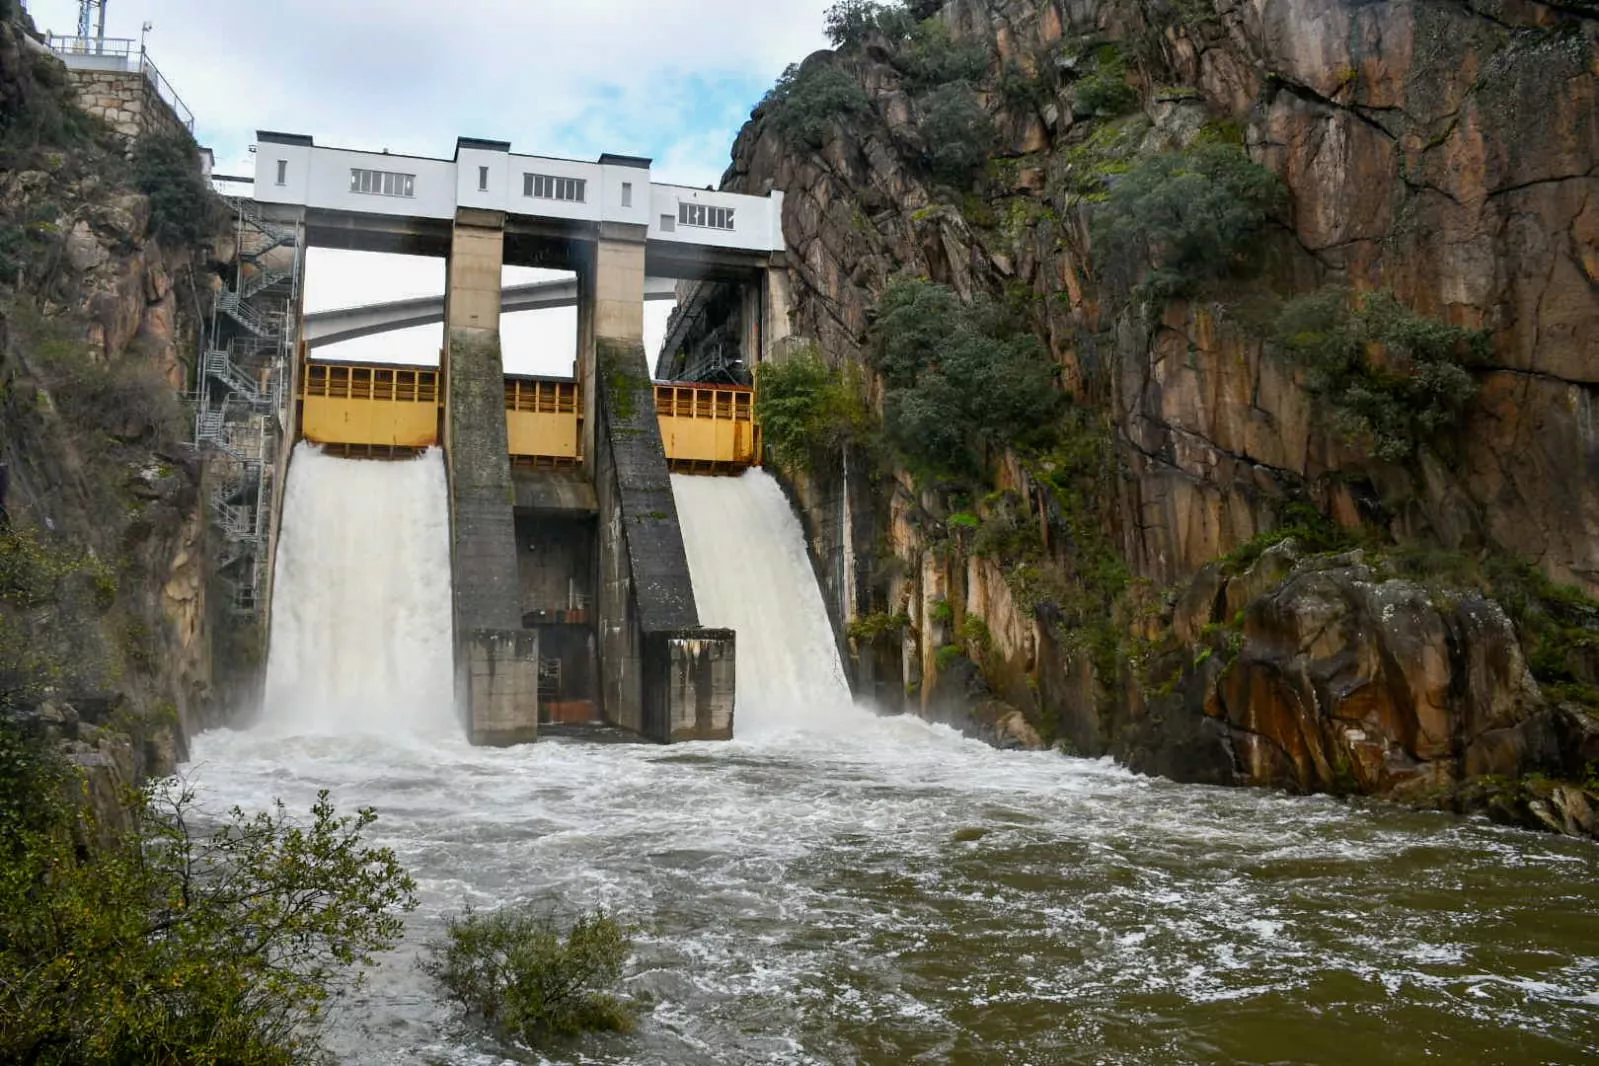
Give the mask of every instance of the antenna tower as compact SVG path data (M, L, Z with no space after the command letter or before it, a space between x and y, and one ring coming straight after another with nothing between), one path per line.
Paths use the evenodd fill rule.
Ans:
M92 36L103 41L105 36L105 7L108 0L80 0L78 36L86 39ZM94 17L98 10L98 19Z

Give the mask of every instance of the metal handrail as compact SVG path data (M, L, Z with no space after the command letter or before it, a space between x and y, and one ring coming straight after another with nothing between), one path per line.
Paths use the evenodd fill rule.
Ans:
M105 38L88 36L49 34L48 43L51 50L59 54L107 56L129 58L137 51L142 51L137 40L126 38Z
M195 131L195 119L193 113L183 102L172 85L161 73L146 52L141 51L140 64L142 73L155 89L158 96L170 106L180 121L191 134Z

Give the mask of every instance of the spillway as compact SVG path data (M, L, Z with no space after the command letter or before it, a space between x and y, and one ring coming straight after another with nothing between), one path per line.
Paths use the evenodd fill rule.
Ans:
M453 667L448 504L442 453L434 448L415 460L390 462L350 460L328 456L312 444L299 444L290 465L275 572L270 646L262 720L267 729L293 734L440 733L459 729L453 711Z
M777 482L764 470L752 469L737 478L673 475L672 483L702 626L735 629L737 645L736 735L747 738L753 733L843 727L864 717L853 708L826 610L809 558L800 523Z

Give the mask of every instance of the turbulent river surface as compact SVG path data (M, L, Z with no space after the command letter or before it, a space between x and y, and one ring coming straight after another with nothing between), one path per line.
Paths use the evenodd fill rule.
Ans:
M1599 1061L1599 850L1588 844L1383 806L1168 784L1094 761L995 751L912 719L879 718L846 703L795 522L768 478L677 485L703 621L739 629L740 698L734 743L669 747L552 742L500 752L467 747L442 713L385 727L372 692L403 699L376 670L348 716L326 701L316 719L271 707L259 729L199 736L187 772L208 804L260 807L279 797L303 809L325 787L341 808L378 807L373 840L393 847L419 883L422 901L402 945L338 1013L328 1041L342 1064L493 1064L517 1061L623 1064L861 1063L1571 1063ZM585 1039L540 1059L521 1057L452 1017L413 965L449 910L531 898L610 907L639 928L625 988L642 1010L636 1033ZM379 577L369 538L343 538L294 510L314 475L324 506L361 507L348 463L295 461L277 595L336 597L343 581ZM370 604L413 657L436 652L435 591L427 603ZM318 649L316 611L275 612L274 657ZM359 659L340 660L337 631L326 630L321 650L361 678ZM429 502L441 479L409 472L419 502ZM290 671L297 701L311 683L303 662Z

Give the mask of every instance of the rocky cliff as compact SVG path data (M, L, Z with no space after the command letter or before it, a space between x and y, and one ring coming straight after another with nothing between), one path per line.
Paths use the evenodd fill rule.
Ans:
M821 559L854 558L853 572L824 571L824 583L864 689L1016 744L1031 730L994 726L1014 707L1048 740L1191 780L1373 793L1450 806L1489 807L1519 820L1590 833L1599 627L1599 442L1593 417L1599 370L1599 16L1596 5L1450 0L1368 4L1341 0L956 0L943 4L835 7L836 50L807 58L756 111L736 143L725 186L747 192L784 191L795 330L834 364L870 363L874 310L895 275L913 274L1002 303L1049 347L1076 426L1045 448L1018 445L983 456L984 483L958 486L914 474L899 454L879 481L859 453L851 478L838 458L789 475ZM1178 258L1169 241L1128 278L1111 259L1101 222L1107 205L1150 174L1184 175L1188 151L1228 143L1277 177L1283 192L1245 250L1252 265L1154 296L1151 275ZM1360 335L1329 387L1325 365L1306 364L1275 317L1295 296L1342 291L1382 295L1389 329ZM1414 382L1439 364L1401 365L1392 354L1428 330L1447 341L1473 336L1449 426L1427 414L1417 432ZM987 123L952 123L954 85L971 93ZM963 140L985 157L952 177L948 161ZM1385 439L1381 418L1409 420L1405 440Z
M78 110L62 67L33 38L22 13L0 20L0 463L4 464L5 531L0 533L0 686L6 713L29 715L65 743L114 810L116 786L167 772L182 755L186 726L200 725L211 711L212 671L209 523L202 462L187 441L190 415L183 405L213 275L204 215L174 232L160 214L173 206L172 189L128 152L128 145ZM197 170L179 172L179 193L201 188Z

